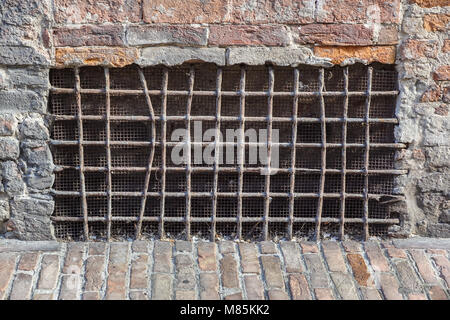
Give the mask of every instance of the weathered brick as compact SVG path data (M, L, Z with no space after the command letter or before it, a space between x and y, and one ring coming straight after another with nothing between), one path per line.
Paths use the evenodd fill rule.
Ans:
M223 46L242 45L254 45L277 46L285 46L289 44L288 32L284 27L276 26L260 26L238 25L215 25L210 26L209 43L211 45Z
M230 295L224 297L224 300L243 300L242 293L239 292L239 293L230 294Z
M53 300L54 297L52 293L37 293L35 294L34 294L32 299L35 300Z
M426 296L423 294L415 293L411 293L409 294L408 295L408 300L427 300Z
M373 31L361 24L310 24L292 28L293 36L295 42L300 44L341 45L353 45L357 46L374 44L373 35Z
M216 271L217 267L216 262L216 244L211 242L199 242L198 245L198 262L200 270L205 271Z
M242 271L245 273L255 273L259 274L260 272L260 267L258 259L255 245L251 243L247 243L241 242L243 243L239 243L239 248L241 260Z
M431 86L426 90L422 96L420 101L423 102L436 102L440 100L441 94L441 90L439 86Z
M317 300L333 300L335 299L331 289L327 288L318 288L314 289L315 296Z
M348 253L347 258L352 269L354 277L357 282L360 286L372 286L374 285L373 280L365 262L363 258L360 254L349 254Z
M219 300L219 293L218 295L219 287L219 280L217 274L213 273L200 273L200 280L199 278L200 284L200 299L203 300Z
M176 288L186 290L195 290L195 277L194 262L191 256L187 254L179 254L175 256L176 274Z
M389 257L392 258L398 258L405 259L407 258L406 251L402 249L394 248L389 248L386 250Z
M337 272L333 272L331 273L330 274L331 278L340 296L345 300L357 300L359 299L356 288L353 282L352 276L350 274L346 273Z
M450 65L445 65L447 66L442 66L435 70L435 71L433 74L433 79L437 81L449 81L450 79Z
M28 274L18 273L15 278L13 282L11 291L9 299L12 300L29 300L31 296L32 282L32 276Z
M83 292L82 300L100 300L100 293L98 292L85 292L84 294Z
M57 28L53 30L54 45L57 47L62 47L66 46L70 47L91 46L120 46L124 44L123 38L124 34L123 26L119 25L104 25L100 26L92 25L84 25L77 27L67 27Z
M310 275L311 286L314 288L329 287L328 278L327 280L326 272L325 268L320 258L319 254L305 254L304 257L307 269Z
M176 0L143 0L143 18L145 22L150 23L219 23L225 21L227 10L226 3L221 0L213 0L206 2L199 0L189 0L181 2Z
M19 262L17 269L19 270L26 271L32 271L36 269L36 267L39 257L39 253L35 252L27 252L22 255Z
M277 252L276 248L275 243L274 243L270 241L264 241L260 242L260 249L262 254L276 254Z
M323 241L322 246L325 258L329 269L333 272L342 272L346 274L347 270L342 252L337 242L329 241Z
M154 251L153 249L154 257L154 261L153 272L161 272L170 273L172 269L172 243L165 241L156 241L154 245Z
M244 282L247 294L247 298L250 300L264 300L264 289L262 281L257 275L248 275L244 276Z
M98 1L88 0L55 0L55 22L62 24L72 24L95 23L120 22L140 22L141 18L141 0L102 0Z
M400 6L401 1L399 0L388 1L378 0L365 0L356 2L352 0L328 0L326 1L321 1L316 14L316 21L320 22L329 23L355 22L371 24L388 23L398 23L401 15Z
M281 268L281 263L279 258L274 256L261 256L262 267L263 267L265 279L268 288L271 289L275 288L284 289L285 285L284 283L283 274Z
M86 262L85 277L85 291L99 291L102 289L103 281L103 275L105 263L105 258L102 256L92 256L87 258Z
M128 45L134 46L159 45L163 44L168 45L168 44L177 45L205 46L207 43L207 29L203 27L180 26L174 25L169 26L153 25L139 25L137 26L130 26L127 30L127 41Z
M318 253L319 251L317 244L312 242L300 242L300 246L301 246L303 254L304 253Z
M132 251L135 253L148 253L149 241L141 240L137 240L132 242Z
M428 8L440 6L447 6L449 5L448 0L410 0L411 3L415 3L421 7Z
M425 29L426 30L430 32L443 31L445 31L447 25L450 21L450 14L440 13L438 14L428 14L424 15L423 20L423 25Z
M152 277L152 300L171 300L172 298L172 285L173 279L171 275L169 274L165 274L161 273L159 274L153 274Z
M221 253L223 254L234 253L236 252L235 247L235 245L233 241L222 241L218 243L220 250Z
M133 259L131 267L130 280L130 289L144 289L148 287L148 278L147 274L148 270L148 254L139 254L139 256Z
M421 40L407 39L402 45L401 50L401 54L402 58L407 59L418 59L423 57L432 58L436 58L439 50L439 45L438 41L434 40Z
M176 251L179 252L192 252L192 242L188 241L181 240L177 240L175 243Z
M149 300L149 296L148 298L147 292L143 291L131 291L129 294L130 300Z
M425 283L431 284L435 284L438 283L437 279L434 273L432 266L430 262L423 251L419 250L411 250L410 253L413 258L419 272L421 276Z
M448 298L445 292L441 287L436 285L437 286L433 286L428 289L428 293L430 297L431 300L448 300Z
M342 244L344 248L345 251L348 252L353 253L360 252L362 251L360 242L348 240L347 241L343 241Z
M289 275L289 286L291 291L292 299L295 300L311 300L311 295L306 278L303 274L293 274Z
M65 274L80 274L81 272L82 267L83 263L83 256L85 248L83 243L69 243L63 268L62 272Z
M399 290L399 284L397 280L393 275L385 273L380 273L379 276L379 280L381 289L386 299L391 300L401 300L403 299L402 295Z
M280 245L283 254L285 267L286 268L286 272L291 273L299 273L303 271L301 264L300 251L295 242L289 242L283 241Z
M432 259L433 259L440 274L440 276L444 279L447 284L448 287L450 287L450 263L448 259L444 256L433 256Z
M126 278L128 267L128 243L112 243L110 246L110 250L108 268L108 274L106 294L106 299L111 300L120 300L125 299L126 295Z
M427 249L426 252L431 255L445 255L443 256L447 255L447 254L446 250L440 249Z
M45 255L42 260L41 265L41 269L39 279L37 286L37 289L42 289L51 290L55 289L57 281L59 274L60 263L59 256L55 255Z
M175 293L175 300L195 300L196 298L196 296L195 291L189 291L181 290L177 290Z
M396 48L393 46L362 46L358 47L352 46L343 47L331 46L318 46L314 48L314 54L319 57L329 58L333 64L339 64L343 63L346 59L354 58L362 60L368 63L378 62L386 64L391 64L395 63L396 52Z
M268 291L268 296L269 300L289 300L289 297L287 293L282 290L277 289L273 289Z
M444 40L444 45L442 47L442 52L446 53L450 52L450 40Z
M382 300L382 298L378 290L373 288L367 288L363 287L361 288L360 288L363 298L363 300Z
M64 48L55 48L55 56L56 66L60 67L78 65L95 66L100 65L112 67L123 67L137 61L139 56L139 51L135 48L109 47L64 47Z
M315 1L311 0L302 0L304 1L294 0L275 1L267 0L254 1L250 0L235 0L230 3L230 6L229 16L232 23L248 23L253 24L270 23L299 24L310 23L314 21Z
M445 105L441 105L437 107L436 106L434 113L441 116L447 116L448 114L448 107Z
M106 244L101 242L91 242L93 243L89 243L89 247L88 252L89 255L105 255L106 251Z
M220 264L220 269L222 277L222 283L223 287L228 288L237 288L239 287L239 283L237 267L237 263L233 255L231 254L227 254L221 259Z
M377 244L368 242L365 246L366 250L366 253L369 259L370 263L372 267L375 272L389 272L390 270L388 262L386 258Z
M73 275L63 275L61 278L61 289L59 297L60 300L75 300L79 299L78 296L78 291L81 285L80 276L75 274L71 274Z

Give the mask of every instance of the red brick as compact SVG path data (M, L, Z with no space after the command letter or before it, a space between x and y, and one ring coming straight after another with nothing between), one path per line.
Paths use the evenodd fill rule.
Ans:
M304 253L318 253L319 251L318 247L316 243L308 242L300 242L300 245L302 249L303 254Z
M428 293L430 297L431 300L448 300L448 298L444 290L439 286L433 286L428 289Z
M135 48L113 47L64 47L64 48L55 48L55 61L57 66L60 67L77 65L92 66L103 65L101 66L122 67L136 62L139 56L139 51Z
M384 1L386 0L364 0L360 1L348 0L328 0L324 1L321 1L317 14L317 22L331 23L352 22L367 23L369 19L374 23L399 23L400 15L400 0Z
M436 58L439 50L439 43L435 40L414 40L410 39L403 42L401 50L401 54L404 59L418 59L423 57L432 58Z
M445 87L443 90L443 101L447 103L450 103L450 85L449 87Z
M295 42L301 44L310 44L333 45L369 45L373 43L373 31L360 24L310 24L305 26L296 27L292 29Z
M200 276L200 299L203 300L218 300L219 298L218 292L219 290L219 280L217 274L213 273L201 273Z
M244 277L244 281L247 294L247 298L250 300L264 300L264 289L262 281L257 275L248 275Z
M408 300L427 300L426 296L424 294L414 293L410 293L412 294L408 294Z
M91 46L119 46L124 44L123 37L124 32L122 25L104 25L100 26L92 25L85 26L73 27L69 27L57 28L53 30L54 45L57 47L70 46L68 47Z
M264 0L255 1L249 0L233 0L230 12L230 20L234 23L248 23L252 24L269 23L297 24L310 23L314 21L314 16L315 0L280 0L282 1Z
M366 243L366 253L369 259L371 265L375 272L389 272L390 270L388 262L386 258L377 244L373 243Z
M28 274L18 273L20 274L17 274L12 285L12 288L9 299L12 300L29 300L31 296L32 282L32 276Z
M361 288L360 288L363 298L363 300L382 300L382 298L378 290L373 288L367 288L363 287Z
M379 276L380 284L381 288L386 299L391 300L401 300L403 299L402 295L399 291L399 285L398 281L393 275L384 273L381 273Z
M277 254L277 252L276 248L275 243L274 243L270 241L262 241L260 244L261 253L264 254Z
M35 270L39 258L39 254L35 252L29 252L24 254L23 254L20 259L18 267L18 270L27 271L31 271Z
M207 2L200 0L187 0L183 1L173 0L143 0L143 18L145 22L150 23L219 23L224 21L227 13L227 3L222 0L212 0Z
M125 292L126 290L126 276L128 268L128 243L112 243L110 246L110 251L108 267L108 274L106 294L106 299L113 300L122 300L126 298Z
M317 300L334 300L334 297L332 292L331 289L327 288L316 288L314 291L315 295Z
M338 244L338 243L330 241L324 241L322 244L323 249L327 264L331 272L340 272L347 273L347 270L342 252Z
M221 260L220 268L221 268L222 279L222 283L223 287L228 288L238 288L239 286L239 282L237 268L237 264L232 254L226 254Z
M132 261L131 271L130 278L130 289L144 289L148 287L148 278L147 274L148 270L148 255L144 254L140 254L136 259Z
M429 88L428 88L426 92L425 91L421 98L421 102L436 102L440 100L441 92L440 87L438 86L433 86Z
M306 278L303 274L291 274L289 277L289 285L291 292L292 298L295 300L311 300L311 295Z
M421 7L428 8L440 6L448 6L449 4L448 0L410 0L411 3L414 3L420 6Z
M105 262L105 258L102 256L93 256L86 259L85 280L85 291L99 291L102 289L103 281L103 273Z
M444 279L447 284L448 287L450 287L450 261L444 256L433 256L432 258L434 261L439 272L440 272L440 276Z
M286 292L283 291L278 289L273 289L275 290L269 290L268 292L268 296L269 300L289 300L289 297Z
M198 243L198 261L200 270L205 271L216 271L217 267L216 262L216 244L211 242L202 242Z
M450 21L450 14L446 14L442 13L443 14L428 14L424 15L423 22L424 29L430 32L441 32L445 31L447 27L446 28L447 25Z
M438 115L445 116L449 115L448 114L448 107L445 105L441 105L435 108L435 112L434 113Z
M444 40L444 44L442 48L442 52L446 53L450 52L450 40Z
M261 256L262 267L263 267L266 284L269 289L275 288L284 289L285 286L282 272L281 267L280 259L275 256Z
M37 289L43 289L50 290L55 289L57 281L59 274L59 266L60 268L59 256L55 255L45 255L42 260L41 265L41 270L38 283L37 285Z
M450 65L446 65L441 67L440 67L434 72L433 76L434 80L439 81L449 81L450 79Z
M405 250L396 248L389 248L386 250L389 257L392 258L399 258L406 259L407 257Z
M242 272L245 273L255 273L259 274L260 272L260 267L258 259L255 245L251 243L247 243L241 242L243 243L239 243L239 248L241 260Z
M85 292L84 294L83 292L82 300L100 300L100 293L98 292Z
M447 255L447 252L445 250L441 249L427 249L426 252L431 255L445 255L443 256Z
M371 280L371 275L368 269L364 259L360 254L349 254L348 253L347 258L352 269L355 280L357 281L360 286L373 286L374 284L372 278Z
M100 23L113 22L141 22L141 0L55 0L54 6L55 10L55 19L56 23L65 24Z
M391 64L395 63L396 53L396 46L315 46L314 49L314 54L319 57L330 58L333 64L340 64L349 59L353 59L357 58L367 62L367 63L378 62L386 64Z
M245 45L284 46L289 44L288 32L284 27L276 26L258 26L236 25L214 25L210 27L209 44L218 46Z
M425 283L432 284L436 284L437 282L432 266L430 262L423 251L419 250L410 250L411 256L412 256L417 267L418 271Z
M53 294L51 293L37 293L35 294L34 294L32 299L35 300L53 300Z

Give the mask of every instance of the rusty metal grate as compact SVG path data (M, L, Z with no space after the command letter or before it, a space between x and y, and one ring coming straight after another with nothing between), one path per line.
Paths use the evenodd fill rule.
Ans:
M117 69L90 67L52 70L50 108L53 115L52 146L54 160L58 168L53 189L56 204L53 219L57 237L64 239L113 239L117 237L139 237L149 235L191 238L192 234L213 239L217 236L258 239L281 237L311 236L317 239L330 235L363 237L386 235L388 226L400 222L390 212L387 203L402 197L394 193L394 178L406 171L394 169L395 151L406 146L395 142L393 134L397 120L394 115L397 90L395 68L385 65L338 67L328 69L305 66L295 68L264 66L255 67L239 66L221 68L207 64L191 64L173 68L159 67L140 68L136 66ZM194 159L195 148L202 150L210 143L191 141L195 121L202 121L203 130L211 128L224 134L226 129L237 129L241 134L248 128L267 129L267 142L247 142L242 134L235 142L213 142L214 156L212 163L197 163ZM270 164L249 163L247 156L250 147L266 144L268 154L274 147L279 147L279 168L274 175L261 175L261 169L270 168ZM169 139L176 128L184 128L189 132L187 161L181 164L173 162L170 155L176 143ZM220 163L220 144L231 145L235 164ZM279 142L271 141L275 129L279 134Z

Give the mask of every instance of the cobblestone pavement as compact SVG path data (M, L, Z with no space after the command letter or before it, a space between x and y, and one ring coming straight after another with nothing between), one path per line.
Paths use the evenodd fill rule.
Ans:
M324 241L319 244L311 242L266 242L254 243L223 241L218 242L152 241L119 242L107 244L95 242L87 243L27 242L0 239L0 299L223 299L227 300L252 299L402 299L418 300L425 299L437 300L450 298L450 239L432 239L415 238L407 240L394 240L390 242L345 242Z

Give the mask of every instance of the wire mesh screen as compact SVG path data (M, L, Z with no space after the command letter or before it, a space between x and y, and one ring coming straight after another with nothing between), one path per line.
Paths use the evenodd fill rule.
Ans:
M236 66L222 68L207 64L190 64L169 68L160 66L144 68L133 66L115 69L92 67L52 70L50 108L53 115L52 146L54 160L58 168L53 189L56 204L53 219L57 238L78 240L152 236L189 238L196 236L211 238L222 237L255 239L307 237L349 236L366 238L386 235L388 227L399 222L389 209L389 204L402 196L394 193L395 177L406 172L394 168L395 151L406 146L394 140L395 106L397 94L397 75L393 66L382 65L323 68L309 67ZM254 150L265 151L266 162L251 159ZM278 151L277 165L273 160L274 150ZM176 132L186 132L181 141ZM174 158L174 154L182 154L181 159ZM234 135L229 139L229 129Z

